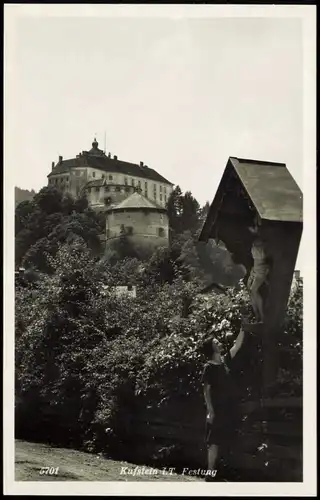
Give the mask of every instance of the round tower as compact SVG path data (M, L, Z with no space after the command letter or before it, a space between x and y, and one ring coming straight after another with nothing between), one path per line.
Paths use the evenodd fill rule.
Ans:
M152 253L158 247L169 247L169 226L167 210L148 199L138 192L134 192L122 202L114 206L110 206L106 211L106 240L107 246L115 242L119 241L121 237L125 236L136 249L143 249L144 253L148 252Z

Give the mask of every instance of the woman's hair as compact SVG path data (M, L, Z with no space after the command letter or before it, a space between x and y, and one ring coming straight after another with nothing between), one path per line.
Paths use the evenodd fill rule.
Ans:
M214 353L218 353L219 352L219 348L213 342L214 338L215 337L211 336L204 341L203 348L203 354L204 354L206 358L211 359Z

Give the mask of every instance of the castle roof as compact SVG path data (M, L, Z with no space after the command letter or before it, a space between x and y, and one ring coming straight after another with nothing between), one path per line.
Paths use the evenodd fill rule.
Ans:
M106 172L120 173L125 175L138 177L155 181L170 185L174 185L153 169L141 164L137 164L119 160L116 156L112 157L106 155L102 150L98 149L98 144L96 140L93 141L91 151L86 151L74 158L60 161L49 174L48 177L64 173L68 173L71 169L84 166L89 167Z
M150 200L138 192L135 192L129 196L124 200L120 203L114 206L109 207L107 211L129 210L133 209L154 210L166 211L166 209Z

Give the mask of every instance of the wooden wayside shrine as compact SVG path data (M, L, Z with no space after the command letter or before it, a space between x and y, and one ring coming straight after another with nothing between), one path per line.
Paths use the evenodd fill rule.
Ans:
M251 329L261 333L263 346L263 393L266 398L277 380L278 363L277 348L277 336L283 325L293 277L303 227L302 202L302 193L284 163L275 163L230 157L228 161L199 237L200 241L206 242L210 239L223 242L233 258L234 262L245 266L248 276L253 265L251 250L253 239L249 229L257 220L270 267L267 285L263 291L263 298L264 319L263 324L251 327ZM250 329L249 323L244 329Z

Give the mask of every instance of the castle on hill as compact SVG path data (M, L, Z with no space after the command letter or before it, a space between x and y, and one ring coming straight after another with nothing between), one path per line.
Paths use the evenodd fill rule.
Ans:
M90 207L96 211L104 213L106 217L106 228L104 237L106 245L118 239L124 232L132 244L150 248L151 252L156 246L169 246L169 227L166 204L173 189L173 184L153 169L150 168L143 163L137 164L119 160L117 156L108 155L98 147L98 143L95 138L89 151L83 151L74 158L64 160L61 155L57 164L52 161L52 169L48 176L48 185L70 194L75 198L82 194L86 195Z

